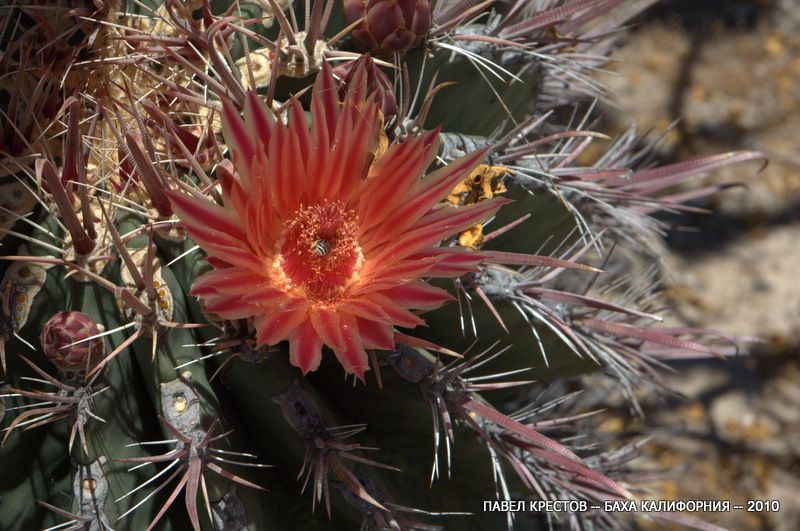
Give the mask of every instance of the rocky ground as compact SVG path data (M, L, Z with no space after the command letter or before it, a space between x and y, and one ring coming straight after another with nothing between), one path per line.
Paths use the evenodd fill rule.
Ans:
M738 149L759 149L769 156L769 165L760 172L757 162L732 168L707 177L708 182L741 182L747 187L724 192L710 204L716 213L682 220L688 228L671 233L667 241L673 252L669 293L676 306L672 319L685 325L711 327L731 334L761 338L761 342L751 344L749 356L729 361L692 362L676 366L677 372L667 379L682 396L645 403L646 420L631 420L623 410L607 422L621 429L640 429L646 425L658 435L647 448L648 465L672 470L671 478L653 491L654 498L750 500L780 500L780 512L708 514L705 519L732 529L800 529L800 267L800 3L795 0L755 1L703 1L664 1L631 31L609 74L602 77L618 106L608 108L610 122L620 127L632 121L661 132L679 118L680 122L668 133L662 154L665 161L684 159Z

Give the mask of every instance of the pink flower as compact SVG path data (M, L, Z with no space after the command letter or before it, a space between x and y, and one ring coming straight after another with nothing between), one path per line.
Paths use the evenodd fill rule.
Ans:
M378 103L366 95L366 72L359 66L348 93L340 104L339 89L326 64L315 82L309 127L300 104L294 101L288 112L288 124L283 124L252 91L247 95L243 119L228 101L223 112L224 134L233 159L218 166L225 206L172 191L172 205L190 236L205 250L214 269L196 281L191 293L203 300L206 310L226 319L253 318L258 346L289 340L290 362L306 373L319 367L323 344L331 348L347 372L362 378L369 362L365 349L392 349L395 344L395 327L412 328L425 323L418 313L435 309L453 298L445 291L427 284L423 278L456 277L475 270L484 256L471 250L441 244L451 236L491 216L504 202L498 199L458 208L441 202L483 157L483 152L472 153L422 178L437 153L437 130L390 145L383 153L377 153L381 123Z

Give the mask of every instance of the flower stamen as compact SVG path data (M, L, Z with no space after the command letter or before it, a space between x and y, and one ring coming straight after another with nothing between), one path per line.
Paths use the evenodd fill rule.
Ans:
M321 205L303 206L294 213L285 224L278 254L274 263L283 281L285 291L317 300L328 300L341 294L346 287L351 284L364 259L357 241L357 222L355 214L338 202Z

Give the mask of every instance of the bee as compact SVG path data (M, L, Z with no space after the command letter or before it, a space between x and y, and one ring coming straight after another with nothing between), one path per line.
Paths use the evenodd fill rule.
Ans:
M319 256L325 256L329 252L330 246L329 242L324 239L318 239L313 242L311 246L311 250L315 252Z

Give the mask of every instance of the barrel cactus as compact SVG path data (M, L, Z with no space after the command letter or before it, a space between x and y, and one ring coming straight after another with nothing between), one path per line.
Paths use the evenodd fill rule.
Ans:
M658 167L651 164L652 147L634 129L614 140L589 129L594 112L585 94L598 90L589 75L613 49L616 32L644 3L611 0L348 2L210 1L21 0L2 8L2 60L0 333L2 444L0 451L0 529L483 529L613 525L628 515L607 511L602 500L634 500L643 494L632 465L638 442L608 440L593 428L597 395L578 392L590 373L605 375L636 409L638 391L660 389L659 368L667 359L730 354L736 345L710 331L661 326L658 311L660 212L680 210L719 189L691 186L691 177L728 164L764 158L759 152L739 152ZM573 501L554 511L506 511L513 502ZM638 514L698 524L686 515Z

